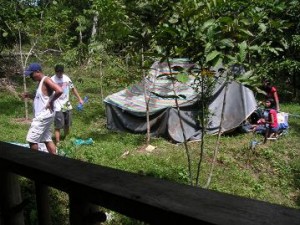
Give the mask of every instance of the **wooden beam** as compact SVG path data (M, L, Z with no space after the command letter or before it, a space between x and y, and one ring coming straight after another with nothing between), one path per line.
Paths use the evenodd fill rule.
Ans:
M51 219L50 209L49 200L49 188L45 185L41 183L38 181L36 181L35 184L36 201L37 205L38 219L39 225L50 225L52 224Z
M12 173L7 172L3 170L0 170L0 224L7 225L24 225L24 220L22 200L21 196L20 187L17 175Z
M69 217L70 215L70 225L100 225L102 221L103 222L106 221L106 217L105 213L99 210L99 206L98 206L91 204L82 198L82 196L76 195L70 195L69 198L69 202L70 208L69 213L70 211Z
M29 149L7 143L0 142L0 166L13 172L61 190L73 195L77 195L83 198L88 202L99 205L137 219L153 224L213 224L222 225L229 224L233 225L237 224L250 225L268 224L277 225L300 225L300 211L298 210L257 200L249 199L172 182L160 179L143 176L106 167L46 153L29 150Z

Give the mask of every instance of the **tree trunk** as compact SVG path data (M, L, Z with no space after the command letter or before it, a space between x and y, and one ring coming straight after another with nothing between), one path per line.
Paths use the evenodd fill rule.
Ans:
M93 40L95 37L97 32L98 18L98 14L99 16L98 12L95 12L93 19L93 23L91 37Z

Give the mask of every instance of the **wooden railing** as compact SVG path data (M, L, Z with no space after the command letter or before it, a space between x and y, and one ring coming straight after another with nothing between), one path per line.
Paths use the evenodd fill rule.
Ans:
M152 224L185 224L189 225L196 224L214 224L219 225L224 224L257 225L261 224L284 225L300 225L300 210L290 208L255 200L240 197L158 179L139 175L59 156L31 150L4 142L0 142L0 195L1 225L24 224L22 216L22 203L16 175L26 177L36 182L36 196L41 205L37 204L40 224L52 224L49 220L49 207L47 201L47 186L55 188L68 193L70 198L70 224L93 224L86 219L91 217L91 210L95 204L139 220Z

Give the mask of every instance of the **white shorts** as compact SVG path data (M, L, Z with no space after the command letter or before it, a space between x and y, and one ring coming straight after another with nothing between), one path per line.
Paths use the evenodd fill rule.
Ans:
M26 141L30 143L39 143L48 142L52 141L52 137L51 126L54 120L54 113L51 113L50 110L43 110L37 117L33 118L30 129L29 130L27 134Z

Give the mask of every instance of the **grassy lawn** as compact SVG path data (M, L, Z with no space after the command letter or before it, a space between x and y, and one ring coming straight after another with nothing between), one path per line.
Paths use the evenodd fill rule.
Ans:
M290 113L288 134L275 141L270 141L265 144L258 145L254 152L250 150L249 143L254 140L262 140L262 137L248 133L244 134L239 133L223 135L221 139L221 144L211 184L209 188L213 190L265 201L295 208L300 208L300 119L299 115L300 109L300 104L282 103L281 107L282 111ZM82 111L73 110L73 126L70 134L62 143L60 151L66 153L66 156L85 161L132 172L188 184L188 174L187 159L183 144L175 144L161 138L153 138L150 144L156 147L152 152L141 150L145 143L145 135L112 132L106 129L106 120L105 109L100 92L100 79L92 76L84 78L84 82L78 80L74 74L74 81L82 97L88 96L89 100ZM0 122L1 126L0 133L0 141L26 143L25 138L30 124L23 122L25 111L23 101L14 96L8 91L1 89L0 96ZM216 140L216 136L208 136L205 140L205 153L200 175L200 186L206 183L209 168L211 161ZM196 172L200 149L200 142L193 142L188 144L192 157L192 166L194 177ZM84 139L92 138L94 142L92 145L85 145L75 146L74 141L79 138ZM106 87L104 96L113 92L113 88ZM29 81L29 89L34 90L33 82ZM16 86L20 93L22 87L22 83ZM30 118L33 104L29 103ZM75 98L72 98L74 109L76 106Z

